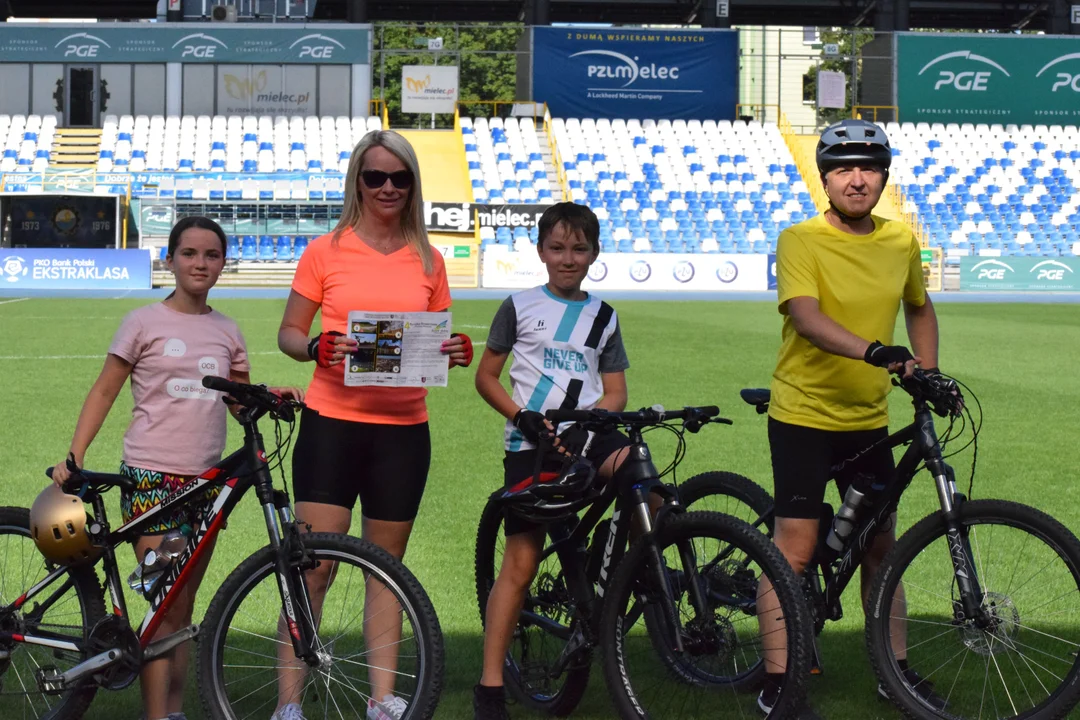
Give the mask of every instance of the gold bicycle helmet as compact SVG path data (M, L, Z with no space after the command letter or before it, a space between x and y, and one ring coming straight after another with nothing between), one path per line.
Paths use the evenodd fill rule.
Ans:
M80 498L66 493L54 484L50 484L36 498L30 510L30 528L32 537L39 550L48 561L56 565L69 566L96 559L99 550L93 543L87 529L90 518Z

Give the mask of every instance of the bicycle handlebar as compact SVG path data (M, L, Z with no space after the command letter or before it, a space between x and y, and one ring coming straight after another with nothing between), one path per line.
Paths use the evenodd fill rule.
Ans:
M689 430L693 426L699 427L709 422L732 424L730 420L718 417L720 410L715 406L703 406L699 407L686 407L680 410L662 410L646 408L636 411L615 412L602 409L582 410L572 410L552 409L545 412L545 417L554 424L569 422L578 423L588 426L643 426L658 425L670 420L682 420Z
M894 384L900 387L915 399L924 401L930 404L935 412L942 417L957 414L962 410L964 401L958 385L954 379L938 374L929 374L919 368L915 368L911 376L906 378L900 377L893 380Z
M205 388L225 393L237 401L240 405L260 409L286 422L291 422L295 417L294 407L302 405L283 398L271 392L264 386L239 383L218 376L204 376L201 383Z

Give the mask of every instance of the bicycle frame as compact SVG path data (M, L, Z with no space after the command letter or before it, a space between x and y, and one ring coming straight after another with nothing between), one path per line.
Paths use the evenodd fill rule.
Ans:
M530 610L527 606L521 611L521 622L535 625L568 643L549 671L554 675L560 674L579 649L597 644L597 619L601 611L605 593L613 573L625 554L630 534L629 515L638 517L653 567L663 568L653 531L654 527L648 500L650 493L657 493L666 503L657 513L657 524L664 513L681 512L675 492L662 483L639 427L629 426L628 431L631 443L626 459L582 517L550 525L548 529L552 542L542 553L541 562L556 552L559 556L567 586L582 624L572 630ZM614 502L614 508L599 561L595 563L587 552L589 534L599 525L603 516ZM704 608L704 593L695 579L689 585L694 602ZM659 572L662 590L673 603L674 594L667 574ZM682 652L682 638L678 632L670 633L678 651ZM599 546L594 545L593 553L599 552Z
M132 542L164 512L198 504L200 496L215 487L221 487L221 493L205 511L201 521L181 553L155 585L147 598L150 606L136 634L141 652L140 663L157 657L197 634L197 627L192 626L150 643L166 614L190 579L198 560L206 554L231 513L247 491L254 487L263 510L271 545L276 552L279 587L288 628L297 656L310 663L316 658L310 643L315 634L310 607L303 613L297 613L291 598L307 598L303 573L289 571L300 566L289 563L288 538L281 533L284 526L296 532L287 494L274 489L257 420L263 413L258 410L245 410L237 415L246 434L241 448L177 489L149 511L110 533L103 497L99 492L90 492L94 516L105 534L100 561L104 564L105 582L112 605L112 615L130 629L130 621L123 593L115 548L123 543ZM122 659L122 651L112 648L90 658L43 683L49 690L60 691ZM23 643L82 653L88 644L86 640L72 641L69 637L44 631L33 635L0 632L0 644ZM68 568L59 566L6 607L0 608L0 616L17 612L67 574ZM71 584L67 580L38 606L47 607L64 594Z
M874 513L863 513L833 562L816 559L815 567L820 571L823 589L815 583L813 588L826 614L821 620L840 620L843 615L840 599L873 542L880 527L884 527L898 507L901 498L923 463L934 480L945 519L951 556L965 614L969 617L978 617L982 598L982 593L972 568L970 547L958 521L958 509L965 499L957 490L952 469L944 460L930 409L924 400L914 400L915 418L913 423L833 467L834 476L846 464L854 461L866 453L884 446L891 450L907 444L906 450L897 464L894 480L879 491L867 491L863 502L874 506ZM771 510L752 524L759 526L773 514Z

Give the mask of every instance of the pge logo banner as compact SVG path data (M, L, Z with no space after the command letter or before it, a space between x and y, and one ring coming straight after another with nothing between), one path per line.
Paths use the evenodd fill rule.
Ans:
M737 94L738 64L738 33L730 30L702 30L690 31L536 27L533 31L533 98L547 103L553 116L565 117L734 119Z
M299 64L368 64L371 26L315 24L311 25L267 26L246 23L227 26L220 24L147 24L136 27L129 23L96 23L92 25L26 24L11 25L0 23L0 56L6 62L81 62L138 63L143 62Z
M151 258L149 250L41 249L13 248L0 250L0 288L11 290L50 289L146 289L151 287Z
M901 121L912 122L1074 124L1080 121L1080 37L1055 36L920 33L897 35L897 102Z
M1070 257L1045 258L1012 256L998 257L966 256L960 258L960 290L989 291L1041 291L1074 292L1080 290L1080 258Z

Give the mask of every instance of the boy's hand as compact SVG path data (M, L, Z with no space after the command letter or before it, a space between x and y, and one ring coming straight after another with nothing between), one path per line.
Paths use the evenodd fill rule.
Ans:
M513 424L529 442L536 444L542 435L549 435L554 432L554 428L550 422L546 419L542 413L525 409L520 409L513 418Z

